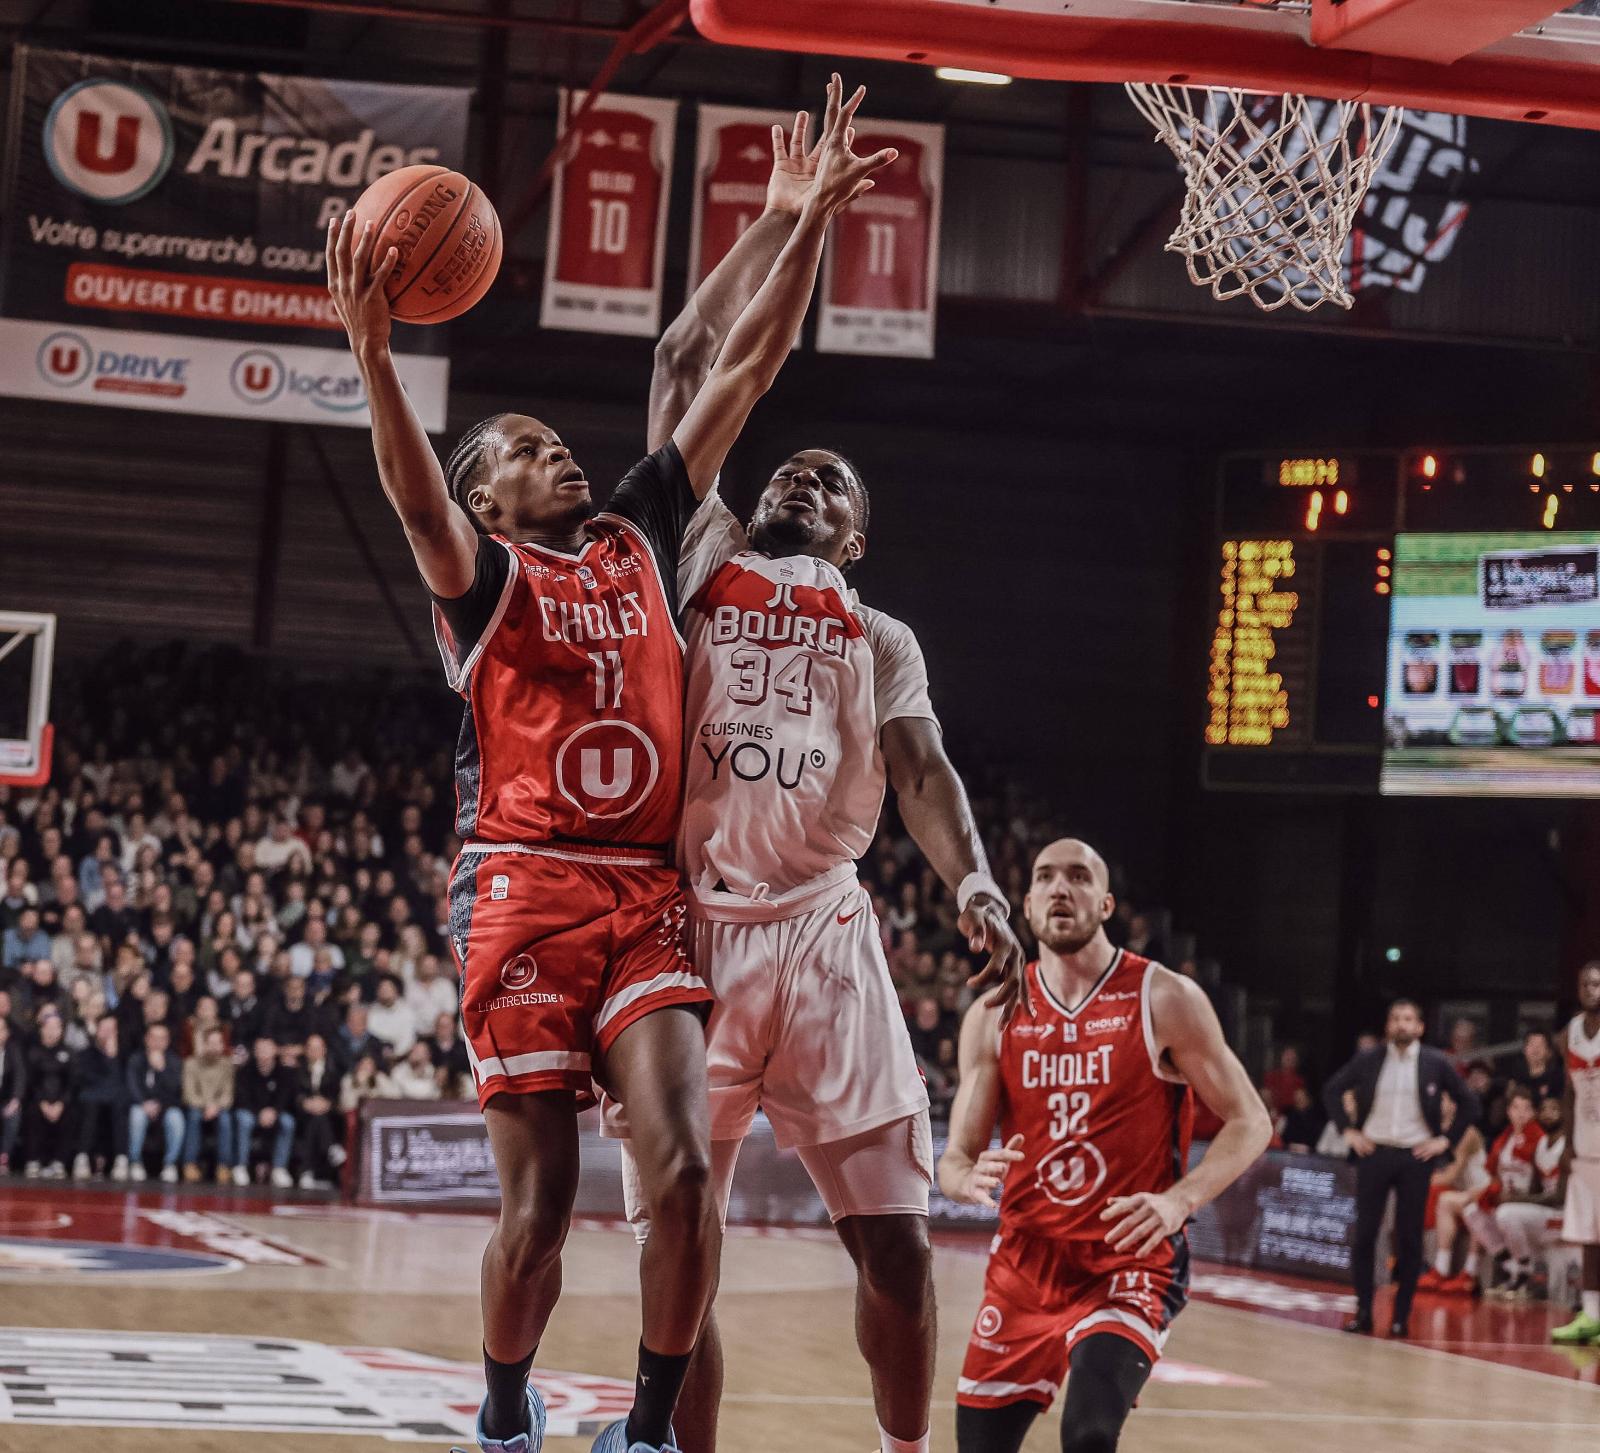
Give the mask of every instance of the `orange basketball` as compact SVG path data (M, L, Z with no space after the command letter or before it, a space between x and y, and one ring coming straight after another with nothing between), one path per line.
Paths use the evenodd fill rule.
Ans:
M463 314L484 296L497 275L502 255L502 234L498 216L482 189L461 174L439 165L408 165L377 179L359 198L354 208L361 224L371 220L378 231L370 257L377 263L391 246L399 248L400 258L385 288L395 319L416 324L439 324Z

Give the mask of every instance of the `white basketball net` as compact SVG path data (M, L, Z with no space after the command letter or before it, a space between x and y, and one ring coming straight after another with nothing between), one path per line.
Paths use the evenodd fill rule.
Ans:
M1349 309L1353 301L1344 279L1344 251L1370 183L1398 136L1403 110L1354 102L1254 95L1239 91L1129 82L1127 92L1180 163L1188 187L1180 220L1165 249L1184 256L1191 280L1224 301L1244 294L1268 312L1289 304L1308 313L1327 300Z

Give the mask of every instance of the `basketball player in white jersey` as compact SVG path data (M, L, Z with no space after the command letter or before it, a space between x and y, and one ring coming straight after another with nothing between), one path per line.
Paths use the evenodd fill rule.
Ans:
M1551 1332L1553 1342L1569 1345L1600 1344L1600 959L1586 963L1579 975L1579 1012L1556 1040L1566 1069L1563 1168L1568 1179L1562 1231L1563 1240L1582 1245L1582 1303L1576 1318Z
M844 575L866 550L867 493L853 466L831 450L804 450L781 465L760 497L748 533L714 494L695 516L684 544L679 591L686 604L686 789L679 853L694 920L693 957L718 998L707 1033L715 1187L724 1213L739 1149L759 1105L781 1146L796 1148L858 1269L857 1339L870 1369L883 1453L927 1453L936 1323L926 1214L932 1171L927 1096L886 962L873 908L854 866L871 844L889 780L906 827L956 899L968 945L991 956L973 983L1008 997L1020 987L1023 958L1003 895L992 879L963 788L943 749L921 652L909 627L860 603ZM814 170L802 114L789 138L774 127L775 162L768 209L703 284L658 348L649 437L666 437L789 234ZM715 1323L710 1319L676 1415L685 1453L714 1453L722 1367ZM642 1240L647 1227L632 1197L629 1213Z

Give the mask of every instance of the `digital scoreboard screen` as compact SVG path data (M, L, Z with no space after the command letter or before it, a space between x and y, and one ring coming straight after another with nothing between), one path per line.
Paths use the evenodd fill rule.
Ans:
M1396 541L1385 707L1385 740L1380 791L1394 795L1600 796L1600 532L1401 534Z
M1306 746L1310 739L1313 649L1310 619L1316 596L1317 553L1312 547L1298 548L1292 539L1230 539L1222 541L1216 621L1212 640L1209 672L1207 745L1222 747Z

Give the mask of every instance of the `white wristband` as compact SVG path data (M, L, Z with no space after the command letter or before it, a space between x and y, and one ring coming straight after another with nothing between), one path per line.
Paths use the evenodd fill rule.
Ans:
M956 892L958 913L964 913L973 898L981 894L992 896L1004 906L1006 912L1009 916L1010 906L998 884L985 872L975 871L964 877Z

